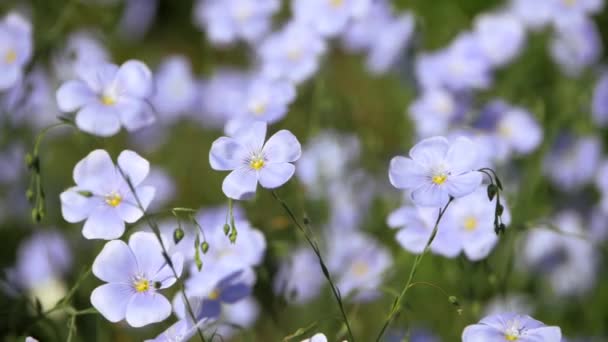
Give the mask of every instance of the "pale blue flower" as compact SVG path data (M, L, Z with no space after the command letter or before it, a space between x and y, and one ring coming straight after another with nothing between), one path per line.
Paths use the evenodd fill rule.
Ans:
M79 129L92 134L105 137L114 135L119 132L121 125L129 131L134 131L150 124L155 120L153 112L148 100L153 91L152 74L146 65L139 61L131 60L126 62L119 67L113 64L102 63L88 68L80 68L78 72L79 80L66 81L58 90L56 96L58 105L60 110L67 113L76 112L75 121Z
M0 22L0 92L10 88L19 82L23 76L24 68L31 58L33 46L32 45L32 28L30 22L15 12L11 12L4 17Z
M451 43L442 53L442 63L440 71L442 74L442 84L448 88L454 90L485 89L489 87L491 83L491 65L490 60L484 51L477 37L472 33L465 32L461 34L454 39Z
M297 84L302 82L309 78L316 72L319 67L319 60L326 50L326 43L318 34L305 25L299 22L290 22L284 26L281 30L270 35L263 41L258 49L258 53L260 60L262 73L271 78L287 79Z
M159 67L155 77L156 87L156 91L152 101L154 107L158 113L164 116L165 122L177 117L178 115L187 113L191 109L198 94L198 91L191 67L190 62L186 57L178 55L173 55L165 58Z
M409 105L409 113L415 123L417 135L422 138L427 138L433 136L447 133L451 125L461 119L465 114L469 107L469 100L467 96L458 96L451 92L442 88L424 88L423 92Z
M406 205L391 213L387 220L388 226L399 230L396 236L397 242L405 249L411 253L418 254L422 253L432 233L437 218L438 212L435 208L426 208ZM445 219L440 221L437 233L430 247L430 252L449 258L453 258L460 254L462 246L458 230L453 221Z
M528 295L517 293L509 293L505 295L496 297L487 303L483 311L485 316L496 315L505 312L511 312L519 314L533 314L535 304Z
M125 319L130 326L139 327L162 321L171 314L171 303L158 291L169 287L177 281L171 268L167 263L163 255L161 246L153 233L137 232L130 237L128 244L120 240L114 240L107 243L94 261L92 269L94 276L108 283L96 288L91 294L91 303L106 319L114 323ZM175 254L170 258L178 277L181 273L183 260L180 254Z
M295 86L290 82L286 80L277 80L269 79L263 76L260 76L252 78L248 85L243 98L233 118L240 121L247 122L247 126L253 121L263 121L269 124L275 123L280 120L287 114L290 104L295 100L296 94Z
M541 322L536 320L529 316L510 313L504 313L486 317L477 324L467 326L463 332L462 337L462 342L507 342L511 341L526 342L534 342L538 341L549 342L560 342L562 337L560 328L553 326L547 326Z
M330 211L329 226L342 231L349 231L359 229L362 220L370 209L371 203L377 191L375 179L361 169L358 169L328 185L327 190L328 206Z
M294 0L292 3L292 10L295 20L299 21L308 25L322 35L328 37L333 37L343 32L351 20L365 16L373 0Z
M393 18L393 8L387 0L377 0L372 2L366 14L354 20L347 26L342 35L342 41L345 48L353 52L361 52L368 49L380 33L382 28L386 26Z
M511 12L517 16L521 20L529 27L533 29L538 29L548 24L552 20L554 13L553 1L560 1L558 0L536 0L532 1L526 0L511 0L510 7Z
M218 282L213 289L202 302L202 306L197 318L218 318L222 312L221 308L223 304L233 304L252 294L252 287L246 282L242 282L240 279L243 271L237 271L227 276Z
M55 76L60 80L65 81L72 79L78 78L79 70L88 68L95 65L110 61L110 56L108 51L95 34L87 31L78 31L70 34L67 38L65 45L54 53L52 59L52 64Z
M160 0L124 0L125 5L118 23L119 38L129 40L139 40L143 38L148 31L149 31L158 15L159 4Z
M395 64L399 57L403 54L413 35L415 23L413 15L409 12L400 15L388 22L386 24L371 43L366 62L367 69L374 74L381 74L386 72Z
M482 14L475 19L475 26L473 34L475 35L481 50L486 56L493 66L502 66L512 61L521 51L524 45L526 36L525 28L521 22L513 15L507 12L498 13Z
M199 92L201 96L197 96L199 102L195 104L194 115L194 119L198 120L204 127L215 128L222 128L233 115L240 110L239 104L244 103L245 94L251 77L248 73L233 69L219 69L208 79L204 79L201 84Z
M474 191L481 184L482 178L481 173L472 170L477 160L476 147L468 138L460 137L449 143L445 137L432 137L423 140L415 145L409 152L410 158L398 156L391 160L389 170L389 179L392 185L400 189L411 190L411 198L416 205L435 207L442 207L447 203L450 197L456 198L464 196Z
M551 151L545 155L543 170L544 174L548 176L555 186L565 191L571 191L579 188L592 181L598 168L602 152L601 140L594 136L588 136L576 138L568 135L563 135L558 138Z
M283 259L277 271L273 286L275 294L282 296L290 303L303 304L307 303L318 296L325 281L317 256L312 251L309 247L299 247L293 251L290 255Z
M176 192L176 187L175 182L171 176L164 170L158 167L152 167L150 170L148 175L141 185L144 186L149 186L155 189L154 201L150 205L150 210L158 210L165 206L169 202L174 199Z
M594 21L583 16L576 16L559 20L556 24L556 33L551 41L550 50L551 55L555 61L561 68L564 73L570 76L578 76L586 68L596 63L601 56L602 48L602 43L600 33Z
M597 81L593 91L593 96L591 106L592 116L593 122L597 125L601 127L605 127L608 123L608 72L603 72Z
M280 2L277 0L199 0L196 5L194 11L194 18L197 25L206 31L208 39L214 44L223 45L230 44L242 39L252 43L263 37L270 27L272 15L280 9Z
M294 175L295 167L292 163L299 159L301 152L300 144L295 136L287 130L281 130L272 136L264 143L266 135L267 125L263 122L256 121L248 127L243 127L231 137L221 137L214 142L211 148L209 158L211 166L214 170L231 171L222 184L222 190L227 197L239 200L250 198L255 194L258 182L265 188L271 189L279 187L288 181Z
M73 176L76 185L63 192L60 196L63 216L66 221L74 223L86 220L83 229L83 236L88 239L104 239L109 240L119 238L124 233L125 223L134 223L144 214L137 203L136 199L122 173L129 179L135 190L143 208L146 209L154 197L155 191L154 187L141 185L149 171L149 163L136 153L128 150L122 152L118 158L118 166L114 165L108 153L104 150L95 150L77 164L74 169Z

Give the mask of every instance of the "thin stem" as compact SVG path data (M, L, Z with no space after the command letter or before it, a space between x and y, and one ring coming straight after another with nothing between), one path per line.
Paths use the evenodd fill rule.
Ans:
M174 276L179 284L182 296L188 312L197 328L197 333L201 341L206 342L203 334L197 324L197 320L189 300L186 294L185 287L181 281L171 259L163 242L158 225L146 215L144 206L142 204L130 179L119 166L118 169L127 183L132 194L136 201L138 208L142 211L144 219L153 232L159 242L162 249L162 253Z
M293 212L287 204L279 197L275 190L271 191L273 196L281 205L297 228L303 233L307 241L316 255L323 273L330 286L333 295L337 302L343 318L344 323L346 326L350 342L356 342L343 304L339 290L332 279L332 278L322 257L318 245L311 232L303 227L296 218Z
M379 342L392 322L395 316L399 311L406 294L409 289L417 269L424 256L428 251L437 234L439 224L448 207L454 199L451 196L450 199L442 209L440 209L432 232L421 254L417 255L411 268L407 282L399 295L395 300L384 324L375 341Z

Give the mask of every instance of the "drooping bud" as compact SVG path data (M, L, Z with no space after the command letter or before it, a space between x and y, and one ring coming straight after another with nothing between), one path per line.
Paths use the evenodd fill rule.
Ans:
M204 253L202 254L206 254L209 248L209 245L207 241L203 241L200 246L201 250Z
M182 228L181 227L177 227L173 232L173 239L175 244L177 244L182 240L184 236L184 232Z
M492 184L489 184L487 188L487 194L490 201L492 201L496 195L497 193L497 189L496 185Z
M223 227L223 229L224 233L227 237L229 233L231 228L230 229L230 225L226 224Z

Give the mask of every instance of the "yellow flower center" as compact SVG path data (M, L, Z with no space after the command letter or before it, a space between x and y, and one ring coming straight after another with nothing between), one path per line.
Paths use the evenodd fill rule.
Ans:
M366 263L361 261L358 261L354 263L352 267L353 273L357 276L363 276L368 273L369 269L369 267Z
M17 59L17 55L15 51L13 49L9 49L7 53L5 54L4 59L7 64L11 64L12 63Z
M344 1L345 0L330 0L330 4L335 8L340 7L343 5Z
M113 105L116 103L116 99L112 96L104 94L104 95L101 96L101 101L104 105L109 106Z
M259 115L263 114L266 110L266 105L263 103L257 102L259 103L256 103L251 106L251 110L254 114L259 116Z
M287 56L290 61L297 61L301 58L302 54L301 49L297 48L292 48L287 51Z
M515 341L519 339L519 337L515 335L510 334L506 334L505 337L507 341Z
M209 295L208 298L212 300L216 300L218 299L220 295L220 291L218 289L214 289Z
M148 291L150 287L150 284L148 280L146 279L140 279L135 282L134 285L135 290L140 293Z
M576 1L577 0L563 0L564 4L568 6L572 6L575 5Z
M252 158L249 164L251 168L257 171L263 168L265 164L264 159L261 157L254 157L256 158Z
M476 218L471 216L471 217L466 218L464 222L464 227L466 231L474 231L477 227L478 223Z
M112 207L116 207L121 204L122 200L122 198L120 194L116 193L111 193L111 194L106 196L105 199L105 203L111 206Z
M440 185L444 183L447 179L447 175L443 174L439 174L432 177L432 182L435 184Z

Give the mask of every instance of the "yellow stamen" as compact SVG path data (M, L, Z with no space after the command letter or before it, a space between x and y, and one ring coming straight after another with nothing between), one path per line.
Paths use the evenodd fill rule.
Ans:
M260 157L256 157L256 158L251 159L250 164L249 164L251 168L257 171L263 168L265 163L263 158Z
M506 333L505 337L507 341L515 341L519 339L519 337L515 335L507 334Z
M112 193L112 194L106 196L105 199L106 204L110 205L112 207L116 207L121 204L122 200L122 198L120 194L116 193Z
M358 276L363 276L368 273L369 269L368 265L364 262L360 261L358 261L354 263L352 267L353 273Z
M266 110L266 105L262 103L256 103L251 106L251 110L254 114L259 116L259 115L263 114Z
M102 95L101 97L101 101L104 105L109 106L113 105L116 103L116 99L112 96L106 95Z
M471 217L466 218L464 222L464 227L466 231L474 231L477 227L478 223L476 218L471 216Z
M140 293L148 291L150 287L149 281L145 279L140 279L135 282L134 285L135 290Z
M7 64L11 64L17 59L17 55L15 51L11 49L5 54L4 59Z
M220 295L220 291L218 289L214 289L209 295L208 298L212 300L216 300L218 299Z
M344 1L345 0L330 0L330 2L331 6L336 7L334 8L341 7L343 5Z
M447 179L447 175L443 174L439 174L441 175L436 175L432 177L432 182L438 185L444 184Z

